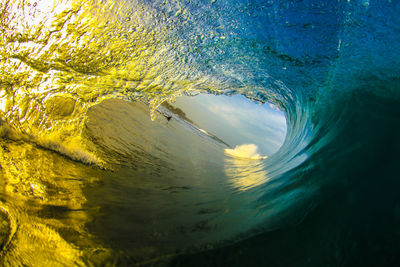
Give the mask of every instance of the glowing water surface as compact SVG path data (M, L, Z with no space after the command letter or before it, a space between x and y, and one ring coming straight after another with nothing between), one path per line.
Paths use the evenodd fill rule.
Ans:
M186 97L178 101L182 107L189 102L189 108L178 111L166 105L161 108L155 121L151 121L149 107L140 102L132 103L116 99L107 100L89 109L83 134L89 149L96 152L108 169L103 170L95 166L88 166L31 144L20 144L16 141L3 141L2 165L8 165L3 172L6 178L3 193L6 200L4 207L17 211L18 216L12 211L7 213L18 217L17 225L23 224L9 241L17 249L5 255L7 262L34 265L44 262L68 262L72 264L120 261L131 264L160 261L189 250L196 250L228 242L251 230L259 218L256 210L247 208L255 196L250 191L257 186L268 183L270 179L265 163L266 156L255 158L248 157L241 158L233 157L225 151L232 149L223 139L233 135L241 144L248 141L245 137L239 138L246 129L239 125L252 124L249 116L254 118L253 123L263 124L267 127L284 127L276 124L278 111L263 107L265 114L273 113L270 121L258 119L260 105L251 102L255 110L248 109L249 100L239 96L229 98L237 99L233 108L222 97L201 98L195 105ZM197 116L207 116L209 122L224 123L225 134L196 121ZM217 107L235 110L247 109L247 113L242 116L235 112L211 116L206 109ZM273 144L279 143L283 137L281 132L269 137ZM29 235L35 235L36 243L27 245ZM254 144L248 144L252 153L256 153L258 147ZM63 256L58 254L60 249L69 252ZM196 109L201 106L205 108L198 115ZM280 122L285 123L284 116L280 114ZM268 138L264 136L253 143ZM55 248L49 240L58 244ZM34 166L41 166L36 172ZM37 227L44 228L38 233ZM20 258L21 253L27 256ZM217 131L222 137L216 136Z

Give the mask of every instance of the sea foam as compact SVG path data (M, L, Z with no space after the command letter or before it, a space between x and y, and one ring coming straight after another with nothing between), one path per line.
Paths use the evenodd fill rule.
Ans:
M237 145L235 148L231 149L226 149L224 150L225 154L235 158L248 159L256 160L263 159L267 158L267 156L261 156L261 155L257 153L258 148L257 145L253 144L244 144L242 145Z

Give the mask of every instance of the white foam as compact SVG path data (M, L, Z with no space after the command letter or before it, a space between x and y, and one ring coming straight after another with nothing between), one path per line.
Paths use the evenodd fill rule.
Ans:
M199 127L199 131L200 131L205 134L208 135L210 135L208 132L200 128Z
M258 148L257 145L253 144L242 144L244 145L239 145L237 146L233 149L225 149L224 152L228 155L235 158L248 159L252 159L256 160L263 159L267 158L267 156L261 156L261 155L257 153Z

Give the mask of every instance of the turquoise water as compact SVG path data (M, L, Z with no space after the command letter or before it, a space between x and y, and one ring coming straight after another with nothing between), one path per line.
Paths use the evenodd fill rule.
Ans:
M0 3L1 167L0 221L1 263L6 266L85 265L261 266L397 266L399 262L400 201L398 180L400 107L399 70L399 3L395 1L108 1L11 1ZM281 147L268 154L268 158L244 163L225 154L226 144L178 118L168 119L156 109L162 102L200 93L229 95L240 94L257 103L271 103L285 113L287 134Z

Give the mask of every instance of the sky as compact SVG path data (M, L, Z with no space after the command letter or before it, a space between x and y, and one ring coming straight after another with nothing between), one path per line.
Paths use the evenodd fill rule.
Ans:
M184 111L188 117L193 121L202 129L215 135L233 147L237 145L248 144L256 144L259 148L259 152L264 155L270 155L277 151L283 142L286 134L286 119L283 112L278 110L271 104L258 104L248 99L242 95L224 96L217 96L209 94L201 94L193 97L186 96L178 97L173 105L178 107Z

